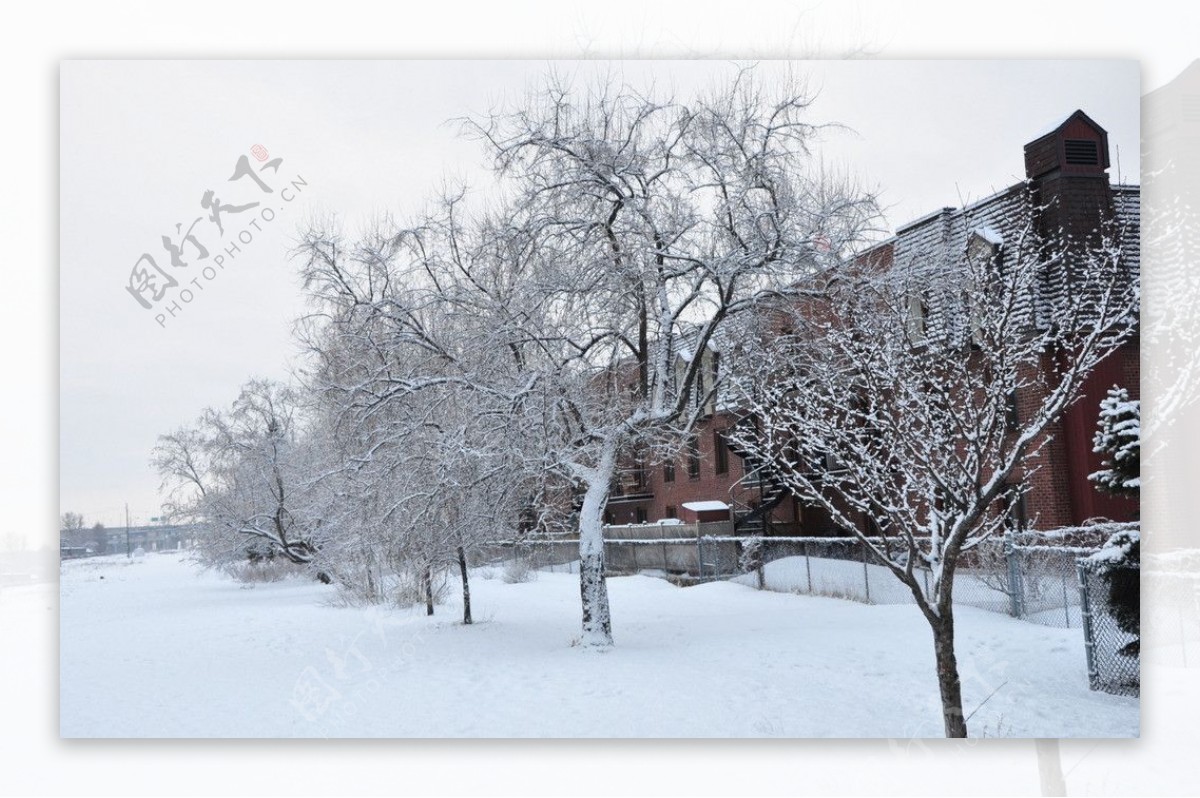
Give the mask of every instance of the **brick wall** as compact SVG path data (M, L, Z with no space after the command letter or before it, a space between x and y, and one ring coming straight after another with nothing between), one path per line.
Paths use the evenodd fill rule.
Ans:
M695 440L699 451L699 474L695 478L689 475L687 453L683 453L674 459L674 480L669 482L665 480L664 464L660 463L652 467L649 481L654 497L651 507L652 519L669 517L669 508L673 508L677 517L683 517L683 503L715 500L729 503L732 498L731 490L736 482L745 475L743 460L732 451L728 452L726 473L718 473L714 433L728 428L732 421L728 415L718 414L709 417L701 422L696 432Z

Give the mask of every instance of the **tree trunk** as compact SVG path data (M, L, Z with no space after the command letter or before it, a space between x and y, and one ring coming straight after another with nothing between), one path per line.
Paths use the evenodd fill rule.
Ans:
M582 607L582 644L591 647L603 647L613 645L606 580L604 573L604 559L602 549L598 552L581 553L580 575Z
M604 563L603 512L615 466L615 452L606 449L594 478L587 487L580 515L580 583L582 606L582 645L589 647L605 647L613 645Z
M463 599L463 623L466 625L472 624L469 582L468 575L468 570L464 547L460 545L457 548L458 561L461 575Z
M431 567L427 566L424 571L423 578L423 582L425 597L427 616L432 616L434 613Z
M946 738L967 738L967 728L962 706L961 686L954 647L954 624L952 610L948 609L938 622L932 624L934 637L936 663L945 730Z

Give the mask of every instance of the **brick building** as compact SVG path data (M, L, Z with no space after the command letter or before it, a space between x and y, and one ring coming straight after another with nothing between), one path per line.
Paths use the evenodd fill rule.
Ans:
M1024 145L1026 180L962 208L943 208L898 228L894 236L861 254L862 261L884 268L924 259L956 257L971 246L1000 247L1031 206L1039 209L1035 222L1042 232L1061 231L1080 243L1092 240L1102 218L1117 218L1127 232L1125 262L1137 269L1140 187L1111 184L1107 171L1110 165L1106 131L1081 111L1076 111L1055 128ZM704 507L705 520L713 520L714 501L725 505L740 534L837 535L826 513L801 503L763 474L768 472L730 447L721 433L737 421L736 412L714 410L700 425L680 458L668 463L630 462L614 486L605 518L609 524L651 523L668 518L698 519L688 505ZM1028 476L1028 492L1021 506L1013 509L1025 524L1045 529L1079 525L1097 516L1121 521L1137 518L1138 506L1135 500L1115 498L1096 489L1087 476L1101 468L1100 456L1091 450L1100 401L1113 384L1127 388L1134 399L1139 396L1140 372L1137 336L1103 362L1087 381L1083 397L1068 410L1039 455L1038 468ZM1069 275L1048 272L1044 291L1069 291ZM1018 415L1034 407L1039 397L1017 395L1014 409ZM717 354L709 352L708 371L717 369ZM931 312L921 303L917 313Z

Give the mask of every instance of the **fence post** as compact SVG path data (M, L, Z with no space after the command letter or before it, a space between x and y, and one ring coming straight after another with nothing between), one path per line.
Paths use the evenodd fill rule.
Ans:
M1086 568L1082 561L1077 561L1076 567L1080 590L1081 614L1089 683L1089 688L1094 690L1097 686L1097 675L1095 661L1093 627L1092 622L1087 574Z
M809 555L808 543L804 541L803 545L805 558L808 594L812 595L813 591L812 586L811 567Z
M703 555L702 538L699 524L697 524L697 544L698 566L698 578L702 579L704 574L703 565Z
M761 538L755 538L755 568L757 575L757 581L758 589L762 590L765 589L765 554L763 550L762 542Z
M869 581L868 558L868 546L865 544L860 542L860 546L862 550L862 558L864 578L865 593L866 603L871 604Z
M1065 622L1066 628L1070 629L1070 618L1068 594L1066 575L1066 569L1060 569L1061 580L1062 584L1062 593Z
M1007 578L1010 601L1010 614L1016 618L1022 618L1024 614L1023 601L1023 587L1018 556L1012 530L1008 529L1005 533L1004 546L1004 551L1007 567Z

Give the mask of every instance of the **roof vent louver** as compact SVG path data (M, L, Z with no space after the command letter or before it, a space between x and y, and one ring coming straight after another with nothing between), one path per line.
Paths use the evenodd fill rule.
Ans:
M1093 140L1066 139L1063 143L1064 147L1065 163L1071 165L1100 165L1098 143Z

